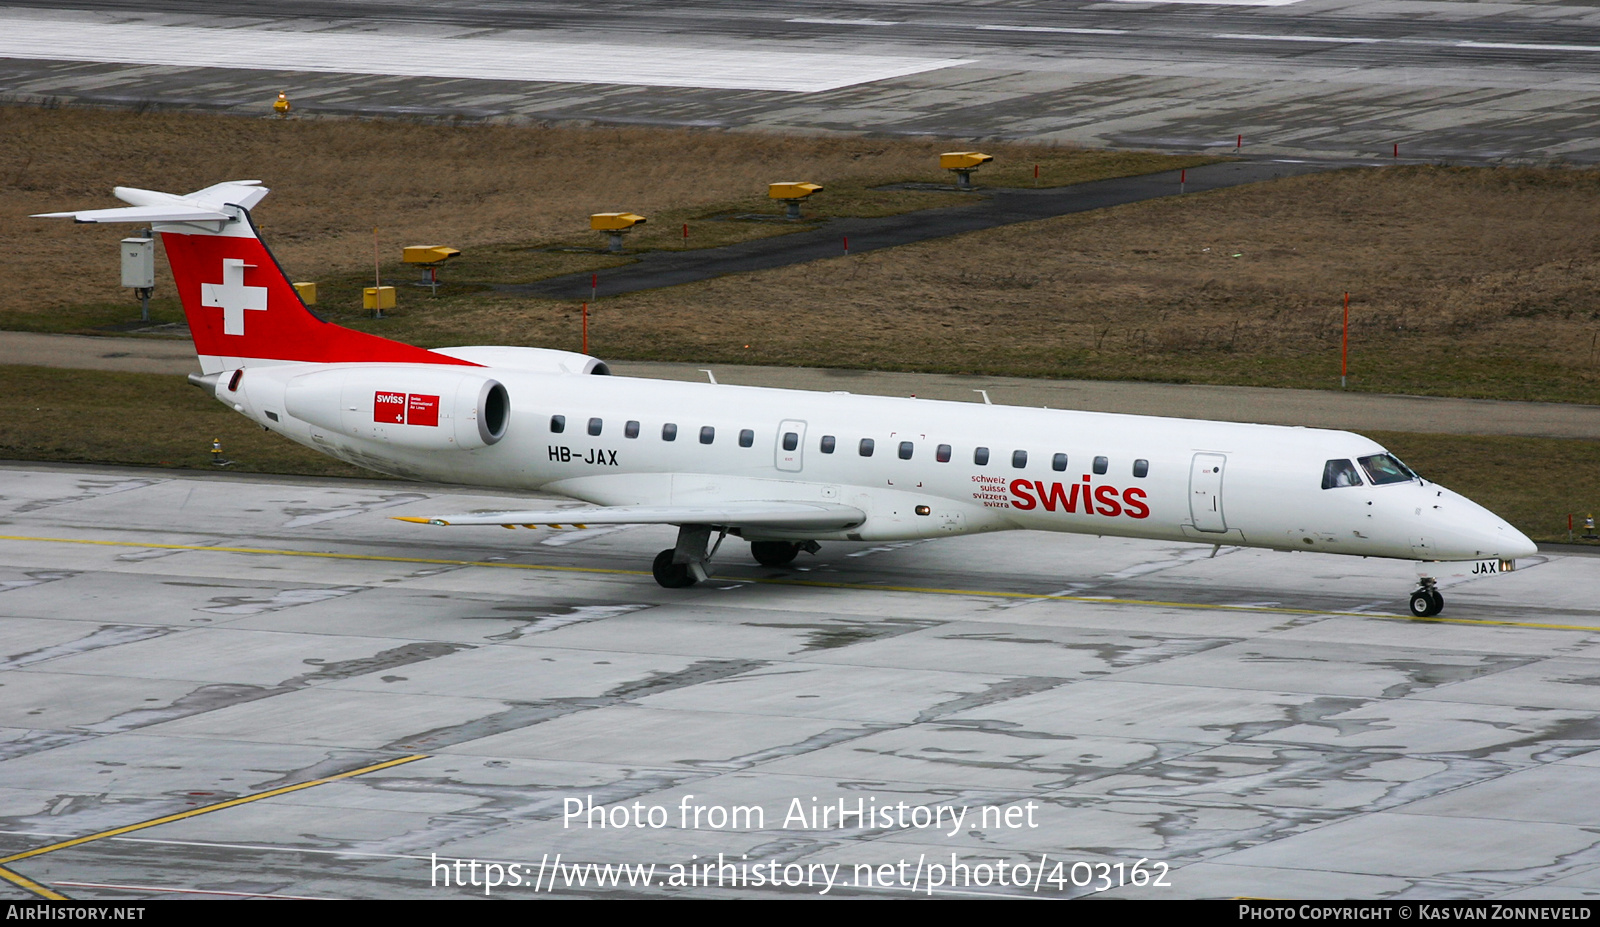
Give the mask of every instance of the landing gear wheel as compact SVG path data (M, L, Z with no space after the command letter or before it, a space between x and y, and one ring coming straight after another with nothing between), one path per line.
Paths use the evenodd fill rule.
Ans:
M673 563L674 549L667 549L660 552L655 558L652 565L652 573L657 583L664 588L685 588L695 585L697 581L686 564Z
M794 561L801 549L801 545L789 542L756 541L751 543L751 554L758 563L770 567L779 567L784 566Z
M1417 617L1432 617L1437 615L1443 610L1443 597L1435 588L1425 587L1414 592L1411 596L1409 602L1411 613Z

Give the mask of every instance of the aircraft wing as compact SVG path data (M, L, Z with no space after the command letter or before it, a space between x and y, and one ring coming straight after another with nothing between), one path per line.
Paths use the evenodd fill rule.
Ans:
M497 525L505 527L549 525L580 527L599 524L637 524L708 525L720 527L758 527L796 529L843 529L862 524L867 515L859 509L845 505L817 502L748 501L704 504L576 507L517 511L482 512L426 517L395 517L400 521L447 526L474 525L478 526Z

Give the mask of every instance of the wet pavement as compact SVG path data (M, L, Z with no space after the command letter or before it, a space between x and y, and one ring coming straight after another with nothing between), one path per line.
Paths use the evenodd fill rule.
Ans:
M524 504L521 500L437 486L11 464L0 475L0 865L43 891L82 899L249 896L426 898L492 894L755 896L936 894L1169 897L1571 898L1600 896L1600 837L1584 800L1600 783L1600 559L1570 552L1538 554L1504 576L1445 572L1443 623L1402 617L1416 571L1409 563L1027 533L896 544L832 544L788 570L757 567L731 538L709 584L665 591L648 578L648 560L673 537L659 526L576 531L426 528L386 517ZM656 865L606 888L588 865ZM164 823L60 847L67 840L161 819ZM19 900L39 894L12 879L0 893Z

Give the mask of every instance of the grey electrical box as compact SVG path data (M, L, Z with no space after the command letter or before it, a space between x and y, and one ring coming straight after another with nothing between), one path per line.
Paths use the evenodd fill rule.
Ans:
M121 262L122 286L136 288L152 288L154 284L155 265L154 260L154 240L150 238L126 238L121 241Z

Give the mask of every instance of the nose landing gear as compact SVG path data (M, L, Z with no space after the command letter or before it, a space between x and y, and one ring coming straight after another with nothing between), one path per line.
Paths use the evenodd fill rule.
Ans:
M1422 577L1420 588L1412 593L1409 602L1410 611L1414 617L1432 617L1437 615L1443 610L1443 598L1437 587L1436 581L1431 577Z

